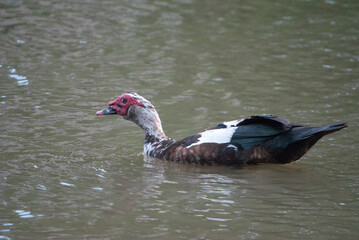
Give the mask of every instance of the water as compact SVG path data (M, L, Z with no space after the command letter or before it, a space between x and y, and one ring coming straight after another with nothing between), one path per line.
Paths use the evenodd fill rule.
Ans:
M359 43L359 4L355 0L337 1L220 1L93 1L28 1L2 0L0 4L0 138L1 154L0 177L0 239L359 239L359 207L359 161L357 151L359 130ZM244 167L213 167L174 164L143 156L143 134L138 127L115 116L99 117L94 114L123 92L134 90L146 97L158 108L167 136L180 139L222 122L256 114L274 114L298 123L321 125L337 122L349 122L349 128L324 138L298 162L286 165L264 165Z

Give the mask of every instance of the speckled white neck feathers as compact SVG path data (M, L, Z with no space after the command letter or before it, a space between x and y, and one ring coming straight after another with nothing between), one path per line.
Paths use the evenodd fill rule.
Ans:
M163 131L161 121L157 112L153 106L147 106L143 107L135 105L134 105L129 108L128 113L124 118L128 120L132 121L142 128L146 135L147 136L152 136L158 139L162 139L167 138Z

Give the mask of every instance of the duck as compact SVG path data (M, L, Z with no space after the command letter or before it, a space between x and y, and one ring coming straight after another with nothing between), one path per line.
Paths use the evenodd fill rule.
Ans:
M178 141L167 137L164 133L159 115L154 106L145 98L134 92L128 92L121 95L114 100L109 102L107 108L96 112L96 115L120 115L126 120L131 121L139 126L143 130L145 135L144 146L144 153L152 157L175 162L206 165L237 165L271 163L282 164L293 162L299 159L320 139L325 135L332 133L347 127L347 123L336 123L324 126L316 127L312 127L299 124L291 124L288 120L272 115L261 115L251 116L242 119L223 122L214 127L205 130L201 132Z

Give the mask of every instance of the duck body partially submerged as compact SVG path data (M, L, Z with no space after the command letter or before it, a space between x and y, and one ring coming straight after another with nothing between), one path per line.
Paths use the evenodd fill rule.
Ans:
M306 127L296 124L290 124L287 120L271 115L253 116L239 120L230 121L219 124L215 127L186 138L180 141L176 141L168 137L164 134L158 113L150 102L141 96L135 93L125 93L109 103L109 107L96 113L98 115L103 115L118 114L140 126L145 132L144 152L150 156L166 160L178 162L211 165L236 165L266 163L289 163L297 160L305 154L319 139L325 135L339 130L348 126L344 123L338 123L320 127Z

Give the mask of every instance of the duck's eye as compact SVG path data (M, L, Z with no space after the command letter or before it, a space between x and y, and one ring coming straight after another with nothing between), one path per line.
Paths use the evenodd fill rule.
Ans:
M129 101L125 98L122 98L121 101L124 105L125 104Z

